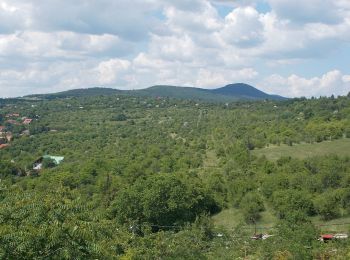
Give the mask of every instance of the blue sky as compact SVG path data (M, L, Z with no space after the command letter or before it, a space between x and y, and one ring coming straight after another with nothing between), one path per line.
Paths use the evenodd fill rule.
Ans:
M159 84L213 88L236 82L243 82L251 84L266 92L292 97L307 96L344 95L350 91L350 1L346 0L184 0L89 0L49 0L0 0L0 97L9 97L61 91L69 89L101 86L125 89L137 89Z

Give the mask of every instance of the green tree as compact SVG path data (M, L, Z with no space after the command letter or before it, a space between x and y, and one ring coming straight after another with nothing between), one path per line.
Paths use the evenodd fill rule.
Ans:
M258 220L260 219L260 212L261 212L265 209L263 201L260 195L254 192L248 192L242 199L240 205L240 207L242 210L245 221L249 223L254 223Z
M120 223L142 223L146 222L158 226L164 226L181 224L193 221L197 215L207 212L211 212L215 211L217 207L213 199L205 191L201 186L191 186L181 181L177 176L166 174L158 174L145 179L138 179L135 184L121 191L112 205L112 210L113 214Z

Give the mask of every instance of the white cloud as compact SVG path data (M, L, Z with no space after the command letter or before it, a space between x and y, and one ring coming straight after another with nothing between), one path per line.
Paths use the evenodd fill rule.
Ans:
M115 84L117 79L118 79L119 74L124 73L128 70L130 66L130 62L126 60L115 59L111 59L111 60L101 62L98 66L97 65L96 71L98 75L98 80L99 84L103 85L108 84Z
M328 23L332 24L341 22L343 9L337 4L337 0L336 1L332 0L292 0L294 1L286 0L267 0L269 3L272 9L279 17L290 20L296 23Z
M136 0L131 2L126 0L78 0L74 1L62 0L0 0L0 96L9 95L14 96L37 92L49 92L66 89L104 85L126 88L139 88L157 84L166 84L217 87L231 82L241 81L263 86L283 95L319 95L344 92L349 85L349 76L338 72L342 70L346 74L344 62L333 61L332 67L339 69L314 78L307 77L311 71L305 71L305 75L293 75L297 66L306 62L316 63L321 58L326 59L338 51L350 47L350 4L348 0L312 0L308 1L266 0L181 0L177 1L165 0ZM258 12L260 3L270 3L271 11ZM228 15L224 18L217 6L224 4ZM282 69L292 75L286 78L278 75L282 73ZM264 79L265 75L274 74Z
M97 35L79 34L72 32L68 32L64 31L51 33L34 31L25 31L17 33L0 35L0 56L9 58L18 57L36 59L54 58L75 59L90 56L102 55L107 54L117 56L123 56L124 52L131 52L132 48L132 44L120 40L118 36L112 35Z
M266 91L275 93L279 91L280 92L285 93L286 96L291 97L296 97L305 96L309 97L313 96L317 97L330 95L330 93L337 95L343 95L347 94L350 90L350 75L343 75L339 70L334 70L324 74L321 77L305 78L295 75L294 74L288 77L283 77L276 74L266 78L262 85L262 86Z
M231 43L240 47L251 47L257 45L263 41L263 24L261 23L259 14L254 8L250 7L240 7L235 9L229 14L225 18L225 24L224 28L221 32L222 37L229 43Z
M196 80L194 85L207 88L215 88L229 84L233 82L239 82L243 81L245 82L250 81L255 78L259 74L254 69L250 68L247 68L239 70L230 70L224 69L218 70L210 69L212 70L204 69L199 69L197 76L197 80Z

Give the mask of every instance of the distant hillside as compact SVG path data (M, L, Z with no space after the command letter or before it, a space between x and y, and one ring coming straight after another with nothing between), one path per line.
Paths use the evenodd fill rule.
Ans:
M75 89L61 92L48 94L34 95L26 96L31 98L35 97L49 99L61 98L74 97L85 97L92 96L109 95L113 95L122 93L123 91L117 89L107 88L97 87L92 88L80 89Z
M231 84L221 88L213 89L208 89L189 87L170 86L164 85L159 85L144 89L131 91L129 93L134 95L149 96L157 96L177 98L186 99L194 99L210 101L218 101L222 102L226 101L249 100L260 100L264 99L277 100L282 100L287 98L276 95L270 95L255 88L247 84L241 83Z
M234 84L230 84L224 87L211 90L210 91L210 92L226 96L232 96L241 99L284 99L286 98L276 95L270 95L255 88L247 84L241 83L238 83Z
M105 95L114 95L119 94L149 97L165 97L183 99L202 100L216 102L226 102L242 100L261 100L265 99L276 100L281 100L286 99L280 96L267 94L249 85L241 83L231 84L221 88L213 89L207 89L191 87L186 87L162 85L153 86L145 89L133 90L121 90L109 88L100 88L76 89L57 93L40 95L32 95L27 97L51 99L60 98L94 96Z
M157 86L153 86L145 89L129 91L129 94L133 95L151 97L165 97L181 99L203 100L208 101L215 101L220 102L231 101L235 98L219 94L212 93L206 89L190 87L169 86L165 85L159 85Z

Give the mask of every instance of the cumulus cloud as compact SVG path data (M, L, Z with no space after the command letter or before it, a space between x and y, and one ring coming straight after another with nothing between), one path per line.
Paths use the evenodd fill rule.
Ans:
M23 0L0 0L0 12L2 19L6 22L3 30L12 31L27 29L50 32L55 31L70 31L79 33L98 34L114 34L129 40L140 40L145 38L152 26L154 19L148 14L160 7L160 2L153 0L134 0L131 5L130 1L124 0L113 1L107 0L93 0L89 1L81 0L70 1L64 0L52 0L48 1L42 0L33 0L29 1Z
M340 4L333 0L292 0L294 1L286 0L267 0L275 13L282 18L287 19L296 23L330 23L332 24L341 22L343 17L344 7L346 6Z
M106 85L119 83L115 81L117 80L119 75L124 73L128 70L130 66L130 62L126 60L114 59L109 59L111 60L101 62L97 67L95 71L97 72L98 76L98 81L100 85Z
M225 26L221 32L222 36L227 42L231 43L240 47L251 47L257 45L263 41L263 25L260 19L259 13L254 8L250 7L240 7L235 9L229 14L225 18Z
M79 34L72 32L63 31L50 33L34 31L25 31L12 34L6 34L0 35L0 56L10 58L26 58L37 59L54 58L75 59L89 56L104 55L123 56L127 53L131 52L133 47L132 43L122 41L118 36L112 35L97 35Z
M326 96L331 93L335 95L343 95L347 94L350 90L350 75L343 75L339 70L334 70L326 73L320 77L306 78L301 77L294 74L288 77L284 77L276 74L272 75L265 79L262 85L264 89L271 92L275 92L282 89L286 96L291 97L299 97L303 96L310 97Z
M349 88L349 73L343 62L337 62L335 58L330 65L337 69L323 75L320 68L318 77L310 77L310 71L305 71L303 75L294 75L293 71L301 64L309 63L315 64L322 59L326 60L335 53L339 56L349 54L350 36L350 5L348 0L312 0L308 1L266 0L181 0L177 1L165 0L136 0L131 2L126 0L78 0L74 1L62 0L0 0L0 96L16 96L31 93L53 92L73 88L89 87L99 85L127 88L141 88L156 84L165 84L195 86L212 88L239 81L261 86L273 93L290 96L342 94ZM262 3L270 5L270 10L262 12L259 8ZM290 72L291 76L282 78L282 70ZM218 7L223 7L228 11L223 15Z

